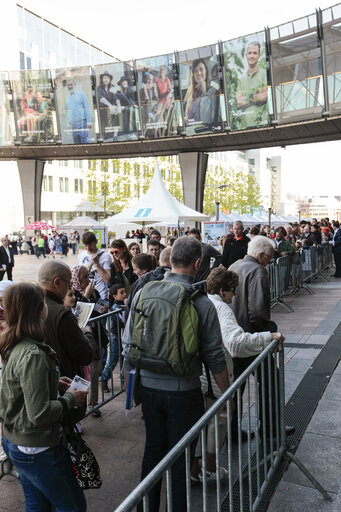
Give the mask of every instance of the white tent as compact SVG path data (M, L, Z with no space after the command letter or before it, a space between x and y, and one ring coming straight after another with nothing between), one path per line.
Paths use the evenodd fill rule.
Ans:
M113 226L119 224L126 224L133 223L143 225L148 225L160 223L175 224L176 226L179 222L192 220L197 221L209 221L210 217L196 211L179 202L166 188L159 171L158 164L157 164L154 171L154 176L150 187L144 196L140 199L138 203L112 217L105 219L103 223L107 226Z
M70 228L97 229L104 228L104 225L89 216L78 216L68 223L60 227L65 228Z

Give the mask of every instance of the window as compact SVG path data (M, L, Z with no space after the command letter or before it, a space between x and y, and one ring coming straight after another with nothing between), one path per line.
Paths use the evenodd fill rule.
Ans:
M24 70L25 68L25 57L24 53L20 51L19 53L20 59L20 69Z
M74 179L74 192L77 193L83 193L83 179Z
M43 176L43 191L46 192L47 190L47 176Z
M96 193L96 181L92 180L88 180L88 194L93 195L91 194L95 195Z
M53 176L48 176L48 185L49 189L47 189L51 192L53 192Z
M59 180L59 191L62 192L68 193L69 191L69 178L65 177L66 178L60 177Z
M27 70L33 69L32 68L32 66L31 57L27 56L26 61L27 66Z
M101 160L101 171L107 172L108 170L108 160Z

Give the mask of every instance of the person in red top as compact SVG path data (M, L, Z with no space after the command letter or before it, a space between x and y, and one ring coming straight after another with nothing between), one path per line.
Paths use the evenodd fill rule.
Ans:
M168 110L170 106L171 100L170 95L171 97L172 89L170 79L166 75L166 66L162 65L161 67L160 65L159 76L155 79L155 83L157 87L159 102L158 110L157 114L161 113L162 108L166 102L165 110Z
M236 221L233 226L233 234L230 235L225 242L223 252L223 257L222 264L227 268L239 259L243 259L247 252L248 243L250 242L250 238L243 233L244 227L242 221Z

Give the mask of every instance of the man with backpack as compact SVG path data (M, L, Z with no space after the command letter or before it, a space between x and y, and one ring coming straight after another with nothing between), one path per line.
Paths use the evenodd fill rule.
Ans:
M193 286L194 278L200 263L202 250L200 242L191 237L182 237L175 241L171 254L171 271L166 273L163 281L151 281L135 294L123 339L126 381L130 370L136 367L140 372L140 390L146 433L146 439L141 478L145 477L196 422L204 414L203 398L200 385L200 376L202 372L202 362L206 363L219 387L223 393L229 386L229 381L218 318L214 306L203 292ZM179 512L187 511L186 499L185 458L183 454L173 465L172 478L173 509ZM160 480L149 493L149 511L155 512L159 511L161 482ZM191 464L193 461L197 438L191 445Z

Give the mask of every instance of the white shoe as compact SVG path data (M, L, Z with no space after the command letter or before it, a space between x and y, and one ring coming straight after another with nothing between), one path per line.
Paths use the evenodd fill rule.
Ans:
M220 479L225 478L227 478L228 474L228 470L223 467L220 467L219 470L220 475ZM207 480L216 480L217 476L217 473L215 472L211 472L207 470L207 472L206 470ZM200 481L203 482L203 476L202 471L198 474Z

